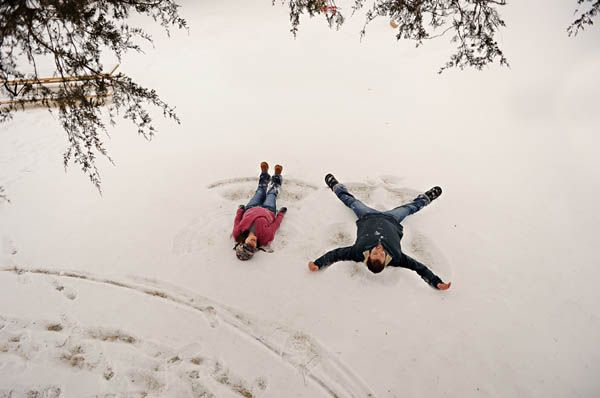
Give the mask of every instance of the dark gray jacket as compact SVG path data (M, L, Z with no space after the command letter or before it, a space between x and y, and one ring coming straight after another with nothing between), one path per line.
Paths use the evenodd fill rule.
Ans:
M331 264L340 261L347 261L364 262L365 258L363 253L371 249L380 243L392 258L388 266L402 267L415 271L430 285L436 288L438 283L443 281L423 264L408 256L402 252L400 242L403 235L403 227L390 215L382 213L371 213L362 217L357 220L357 238L354 245L331 250L313 262L322 270Z

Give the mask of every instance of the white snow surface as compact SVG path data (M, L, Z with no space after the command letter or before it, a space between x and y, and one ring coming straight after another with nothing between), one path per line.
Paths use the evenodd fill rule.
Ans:
M55 117L40 108L17 113L13 121L0 126L0 180L12 202L0 205L0 397L600 397L599 227L600 161L597 157L600 85L600 34L595 26L573 39L565 34L575 5L556 0L516 2L503 8L508 26L500 38L512 67L436 73L453 49L444 38L415 49L413 43L397 42L385 19L372 23L363 41L358 40L363 17L350 18L341 31L328 30L324 21L304 19L297 40L290 34L286 8L266 0L184 2L182 12L192 29L167 37L154 27L156 46L125 58L120 68L176 106L182 125L155 117L160 132L150 143L137 136L131 124L120 122L105 141L116 166L98 158L103 179L102 196L76 168L61 166L66 137ZM338 263L320 273L309 273L307 262L336 247L353 243L356 217L324 186L323 175L333 173L371 207L394 208L436 184L445 190L438 200L404 221L403 249L453 285L447 293L430 289L413 271L390 268L375 276L358 263ZM284 165L284 185L278 204L290 208L268 252L242 264L234 257L230 235L235 209L251 197L261 160Z

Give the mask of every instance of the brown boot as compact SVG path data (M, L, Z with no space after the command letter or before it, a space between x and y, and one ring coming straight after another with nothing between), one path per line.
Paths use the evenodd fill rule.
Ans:
M264 162L261 162L260 166L262 174L263 173L268 172L269 166L267 162L263 161Z
M275 175L280 175L282 172L283 167L282 166L278 164L279 165L276 165L274 169L275 173Z

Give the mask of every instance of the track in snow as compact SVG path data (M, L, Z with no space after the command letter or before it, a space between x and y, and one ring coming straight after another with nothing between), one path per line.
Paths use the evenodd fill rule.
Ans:
M3 272L10 272L20 275L49 275L59 278L69 278L127 289L180 305L201 313L206 317L209 323L222 322L240 334L245 336L300 372L304 378L318 386L328 395L334 397L374 397L375 395L361 378L312 337L301 332L292 330L280 325L269 325L259 322L236 310L213 301L207 298L186 292L180 289L172 287L168 290L152 281L130 282L116 280L79 272L55 270L51 269L11 267L0 269ZM73 352L73 357L77 357L77 352Z

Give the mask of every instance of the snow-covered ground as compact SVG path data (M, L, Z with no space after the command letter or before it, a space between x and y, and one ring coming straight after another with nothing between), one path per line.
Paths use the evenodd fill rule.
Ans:
M156 90L179 111L181 126L157 118L161 133L148 144L124 121L112 130L107 145L117 167L99 159L104 182L102 197L75 167L64 172L61 155L67 141L56 120L43 109L17 113L13 121L0 126L0 180L12 202L0 206L0 397L481 397L600 397L600 309L598 246L600 177L597 100L600 96L600 36L596 27L573 39L565 35L574 5L556 0L517 2L504 8L507 26L500 38L512 67L436 74L452 48L442 39L415 50L412 43L397 43L385 19L371 25L363 42L358 40L363 18L350 19L340 32L329 31L323 21L305 20L296 41L290 34L285 7L272 7L269 0L185 2L182 12L192 29L166 38L157 31L156 47L126 58L120 68ZM377 276L355 263L339 263L320 273L309 273L306 264L329 249L351 243L355 235L354 217L325 186L322 176L331 171L361 198L378 209L392 208L436 184L444 188L442 197L405 221L404 249L454 285L445 293L434 291L409 270L389 269ZM235 209L251 196L260 160L284 164L285 183L279 204L290 208L269 253L260 253L247 264L235 260L230 235Z

